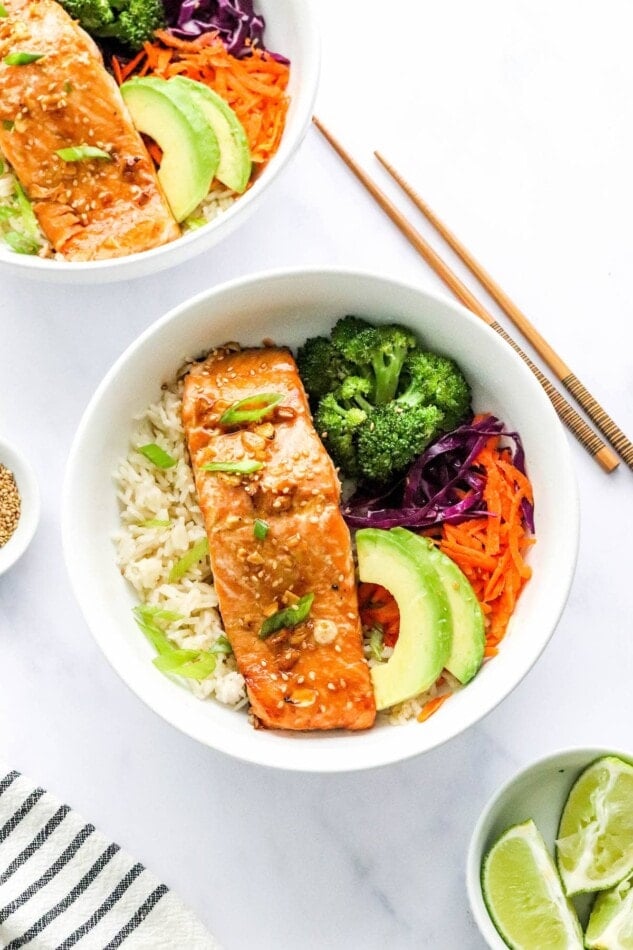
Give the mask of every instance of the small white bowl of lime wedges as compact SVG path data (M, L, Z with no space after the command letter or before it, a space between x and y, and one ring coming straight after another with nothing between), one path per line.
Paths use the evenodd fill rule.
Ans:
M494 950L572 950L586 948L613 950L633 945L625 941L633 939L633 753L608 749L578 748L558 752L538 761L512 778L489 802L474 828L467 859L467 887L472 913L487 944Z

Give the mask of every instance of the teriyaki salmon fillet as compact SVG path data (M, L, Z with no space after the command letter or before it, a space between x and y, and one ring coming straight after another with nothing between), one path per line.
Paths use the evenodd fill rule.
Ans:
M55 0L2 0L8 16L0 18L0 149L11 165L34 210L41 228L55 250L71 262L113 258L147 250L177 238L180 233L158 182L156 172L139 133L135 130L114 79L106 72L100 52L92 40ZM109 157L66 162L56 154L59 150L88 146L99 148ZM10 65L4 59L22 53L42 56L31 63Z
M200 505L208 534L211 564L223 622L248 690L252 713L266 727L296 730L364 729L374 724L375 706L368 666L364 659L350 535L339 509L340 486L336 471L313 426L305 393L293 359L288 350L271 347L236 351L219 350L191 369L184 382L183 419ZM220 416L238 401L275 393L283 398L258 421L231 425L220 425ZM262 636L264 621L310 594L314 597L307 620ZM261 465L250 474L205 470L204 465L217 462L225 466ZM255 521L264 522L264 530L256 534Z

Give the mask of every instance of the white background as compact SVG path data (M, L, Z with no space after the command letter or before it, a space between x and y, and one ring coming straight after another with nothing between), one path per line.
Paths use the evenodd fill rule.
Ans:
M193 293L238 275L284 265L333 264L356 266L442 289L437 279L374 205L313 128L296 158L249 222L222 245L171 271L124 285L64 289L0 276L0 428L24 449L38 472L44 513L35 541L17 568L0 579L0 755L75 807L146 864L188 902L228 950L256 948L482 948L468 910L463 879L464 858L474 821L490 794L519 767L561 746L602 745L631 750L633 639L630 606L632 476L625 466L607 477L575 442L572 446L581 493L582 533L577 573L566 612L548 649L519 688L483 722L439 750L405 764L363 774L324 777L281 774L233 761L180 735L144 707L120 682L95 647L70 592L62 561L59 524L61 483L68 448L86 402L109 365L149 322ZM488 267L625 430L633 435L632 235L633 99L632 15L627 0L597 4L583 0L450 0L442 3L318 0L324 52L318 114L392 195L397 195L372 157L372 148L382 149Z

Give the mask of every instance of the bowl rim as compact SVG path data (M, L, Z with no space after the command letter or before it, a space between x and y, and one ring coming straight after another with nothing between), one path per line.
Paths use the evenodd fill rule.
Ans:
M586 762L584 769L600 758L610 755L633 761L633 750L629 752L611 747L574 745L559 748L530 762L512 773L487 800L476 821L469 841L465 864L466 887L471 912L482 936L492 950L507 950L507 946L500 936L493 923L484 900L481 884L481 870L484 857L484 841L487 825L506 798L528 778L532 773L549 765L562 764L568 759L572 759L582 755Z
M21 509L20 518L13 534L0 549L0 576L10 569L20 559L31 543L39 524L41 504L39 486L33 468L22 451L13 443L0 436L0 464L4 464L14 475L21 501Z
M527 665L516 679L506 685L468 721L468 725L449 729L445 735L435 738L421 749L414 744L406 752L381 749L380 755L363 756L361 761L351 763L332 756L336 761L316 761L314 765L291 759L282 763L270 761L265 748L255 751L234 750L229 739L210 741L218 738L172 720L161 708L160 702L135 686L125 667L92 626L89 599L82 588L71 543L72 517L72 485L76 469L80 468L81 446L101 399L128 361L156 334L204 302L251 286L278 280L314 278L325 280L334 276L389 285L405 292L410 292L452 310L500 344L499 337L476 316L459 303L418 283L353 267L313 265L270 269L241 276L202 291L172 308L147 328L123 351L103 377L85 409L75 434L67 459L62 496L62 538L64 557L72 588L91 634L115 671L132 692L169 724L211 748L247 762L288 771L312 773L351 772L383 767L431 751L475 725L496 708L519 684L533 667L552 637L565 606L574 576L579 547L579 503L577 481L571 459L571 450L562 425L551 406L550 411L560 428L560 448L567 464L568 482L567 502L573 515L573 523L567 525L570 557L558 588L558 595L551 609L550 629ZM530 372L518 355L509 346L507 355L521 373ZM544 393L543 400L550 406Z
M295 99L302 103L292 141L282 139L279 148L253 186L224 212L201 227L179 236L176 240L145 251L105 260L76 262L45 259L30 255L0 256L0 271L32 279L65 283L113 282L138 278L177 265L202 253L213 245L216 233L224 227L224 237L228 237L242 223L245 216L258 205L260 199L291 160L302 143L310 126L318 89L321 64L321 40L317 17L311 0L293 0L293 5L299 9L302 28L309 54L302 66L306 74L302 76L301 95L295 92Z

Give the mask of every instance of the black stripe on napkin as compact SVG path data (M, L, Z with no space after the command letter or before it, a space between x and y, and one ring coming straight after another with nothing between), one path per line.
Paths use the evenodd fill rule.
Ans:
M40 798L45 794L43 788L36 788L22 804L0 830L0 845L8 837L15 828L32 809Z
M0 876L0 886L4 884L20 866L26 862L42 845L63 820L70 811L69 806L63 804L25 849L10 863L6 869Z
M64 941L56 947L56 950L68 950L99 923L102 918L108 913L139 875L145 870L143 864L137 863L122 879L108 897L92 915Z
M122 943L144 920L159 901L168 891L167 886L161 883L149 896L138 909L129 921L103 950L116 950ZM6 950L13 950L9 946Z
M118 845L112 843L100 856L90 869L65 898L52 908L19 937L13 940L6 946L5 950L17 950L43 931L48 925L74 902L81 893L83 893L120 849Z
M0 795L2 795L10 786L13 782L20 774L16 771L10 771L0 782Z
M94 825L88 824L83 827L70 844L50 867L38 880L33 883L20 895L4 908L0 909L0 924L25 903L39 890L47 884L75 855L88 838L95 830Z

